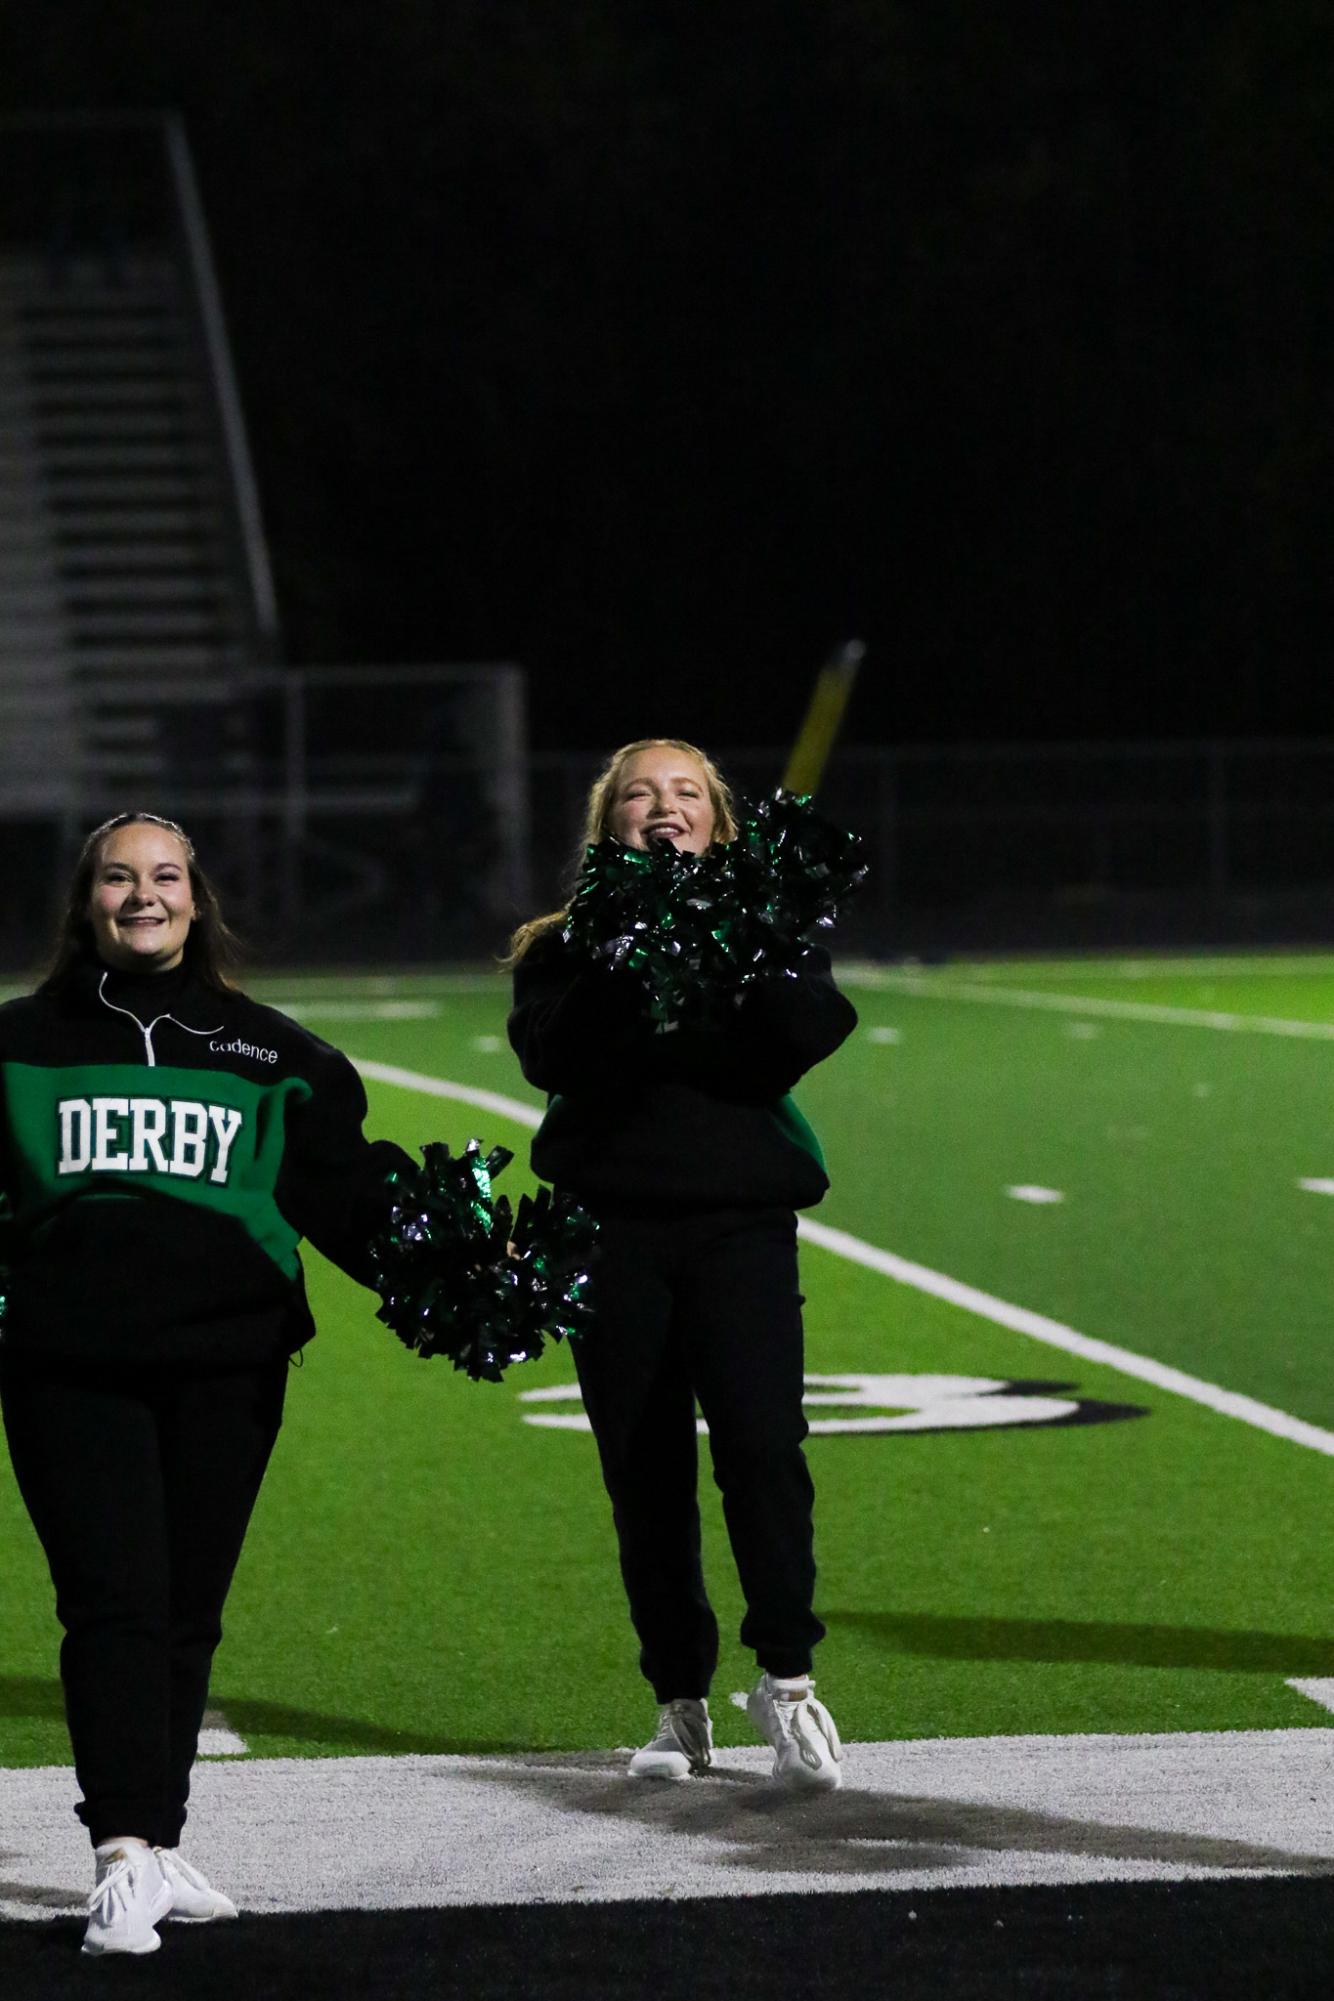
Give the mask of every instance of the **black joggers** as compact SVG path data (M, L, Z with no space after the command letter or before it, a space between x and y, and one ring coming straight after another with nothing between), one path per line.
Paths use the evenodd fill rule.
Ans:
M125 1834L173 1848L179 1840L224 1602L254 1502L280 1425L287 1359L236 1370L116 1370L29 1363L10 1357L0 1369L0 1402L18 1485L48 1559L65 1634L60 1664L81 1803L76 1809L94 1843Z
M718 1630L701 1575L695 1398L707 1423L713 1468L747 1609L740 1636L765 1670L784 1677L806 1672L824 1628L813 1612L812 1486L803 1451L803 1336L793 1213L773 1208L676 1214L612 1212L593 1204L601 1223L594 1277L597 1322L571 1346L612 1505L631 1616L641 1644L640 1664L659 1701L706 1695L717 1660Z

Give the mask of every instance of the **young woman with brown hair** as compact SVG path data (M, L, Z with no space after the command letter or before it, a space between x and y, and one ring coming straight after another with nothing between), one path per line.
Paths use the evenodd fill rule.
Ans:
M84 1952L141 1954L156 1950L162 1917L205 1921L237 1914L178 1849L224 1600L280 1421L290 1355L313 1335L296 1246L303 1235L356 1279L369 1283L366 1244L388 1209L385 1175L411 1163L396 1146L364 1139L365 1092L349 1060L280 1013L250 1000L231 983L231 939L185 831L153 813L119 814L90 834L71 879L57 956L36 993L0 1007L0 1195L7 1210L0 1402L18 1485L48 1559L64 1631L61 1671L84 1820L97 1855Z

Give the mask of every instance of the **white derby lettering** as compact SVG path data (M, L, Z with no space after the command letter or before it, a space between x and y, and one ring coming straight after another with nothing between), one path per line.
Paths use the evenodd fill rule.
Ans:
M230 1153L244 1120L240 1108L184 1099L94 1097L62 1099L58 1106L60 1152L56 1171L62 1176L95 1172L154 1173L192 1179L206 1178L222 1186L228 1181Z

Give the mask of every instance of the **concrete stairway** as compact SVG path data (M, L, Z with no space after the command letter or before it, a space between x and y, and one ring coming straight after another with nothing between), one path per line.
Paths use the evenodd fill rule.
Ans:
M247 614L229 547L229 488L212 414L209 379L171 257L147 253L62 260L57 266L31 253L0 256L0 814L40 814L155 798L216 781L239 749L224 721L227 694L250 660Z

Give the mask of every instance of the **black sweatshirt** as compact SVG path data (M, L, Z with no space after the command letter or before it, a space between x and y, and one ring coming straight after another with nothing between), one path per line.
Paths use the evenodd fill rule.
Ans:
M532 1145L532 1165L537 1174L597 1207L652 1205L679 1209L721 1206L812 1206L829 1185L816 1137L788 1095L802 1074L837 1048L856 1025L856 1011L834 984L826 951L810 947L798 977L765 979L749 988L722 1028L654 1027L646 1018L641 985L633 975L592 965L554 929L538 936L516 968L508 1034L527 1081L551 1094L550 1106Z
M364 1139L366 1100L360 1078L346 1057L286 1017L238 993L219 994L184 971L129 977L88 961L59 994L40 993L0 1006L0 1191L7 1213L2 1354L101 1362L243 1364L298 1348L313 1332L296 1244L304 1236L361 1283L369 1283L368 1240L389 1210L384 1177L409 1161L396 1145Z

